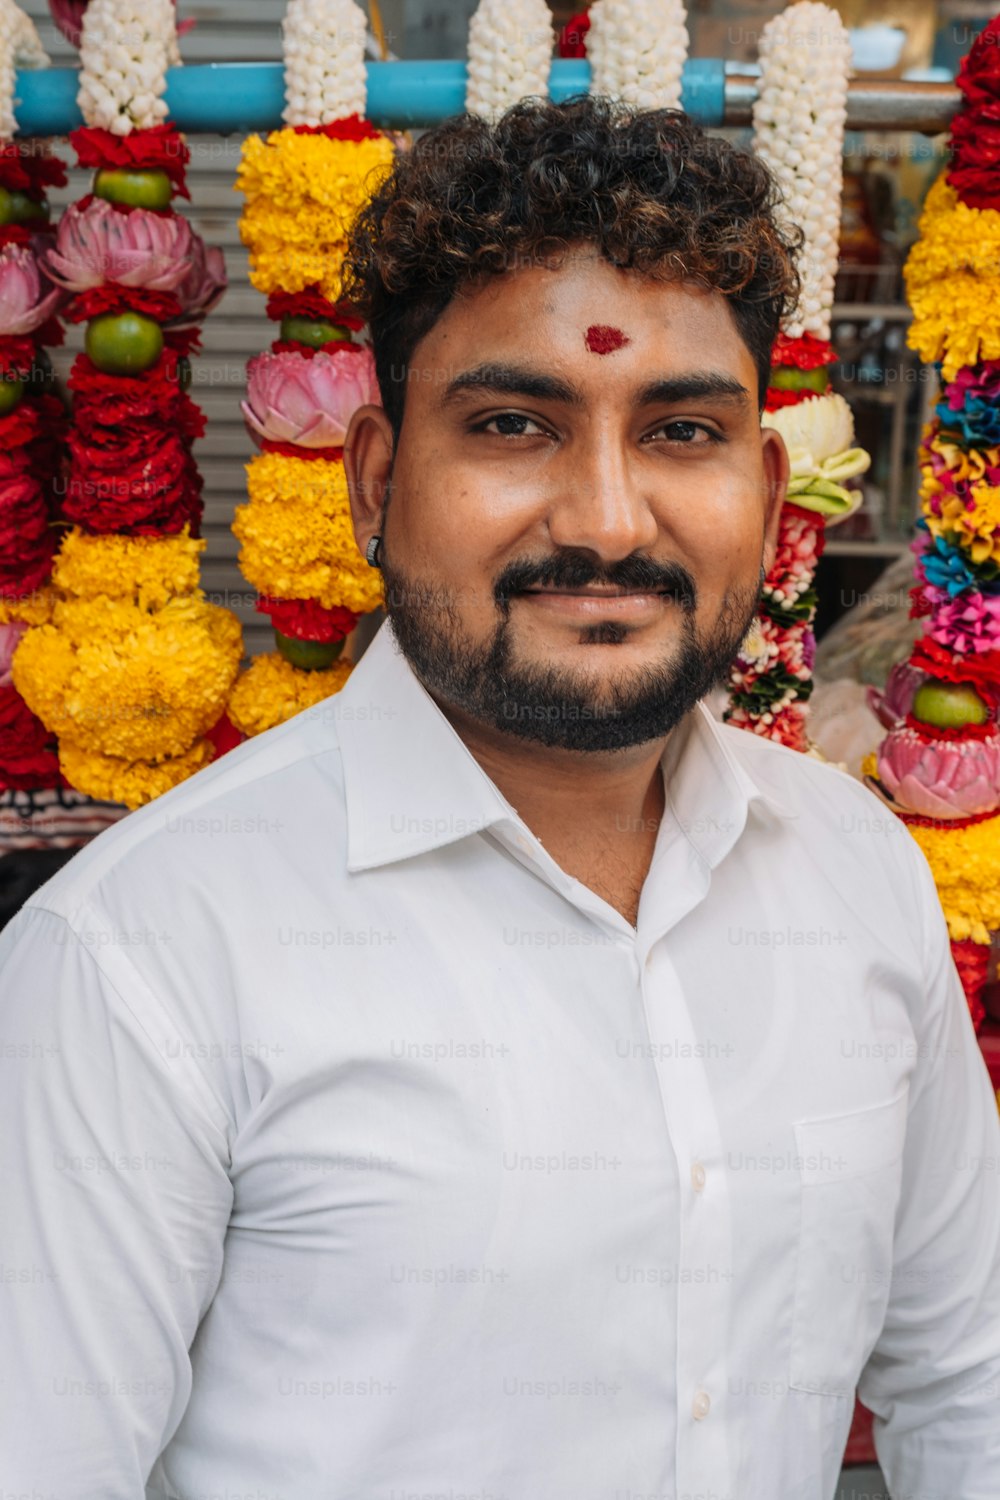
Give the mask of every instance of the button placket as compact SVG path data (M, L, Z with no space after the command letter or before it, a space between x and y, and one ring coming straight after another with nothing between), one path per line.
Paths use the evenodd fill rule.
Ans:
M691 1014L665 944L661 941L650 951L642 971L641 990L668 1130L680 1171L682 1187L678 1257L677 1336L678 1414L676 1450L676 1489L678 1493L715 1492L721 1495L733 1493L730 1446L724 1425L704 1422L712 1408L712 1395L727 1389L727 1346L732 1290L732 1235L730 1195L721 1163L724 1155L718 1119ZM712 1190L705 1191L712 1171Z

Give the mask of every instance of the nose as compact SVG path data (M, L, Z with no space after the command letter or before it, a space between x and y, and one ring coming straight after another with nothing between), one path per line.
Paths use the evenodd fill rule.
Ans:
M588 433L565 454L548 514L548 535L553 547L586 548L607 563L619 560L638 550L651 549L658 539L658 524L640 465L630 460L627 441L616 431L593 422Z

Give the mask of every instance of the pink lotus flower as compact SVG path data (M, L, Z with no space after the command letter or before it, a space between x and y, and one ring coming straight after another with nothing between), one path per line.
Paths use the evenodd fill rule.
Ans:
M175 291L189 274L193 258L192 233L188 220L178 215L163 215L137 208L124 214L102 199L94 198L83 211L75 204L66 209L59 224L56 244L43 258L52 279L76 294L109 282L156 291Z
M12 622L0 626L0 687L9 686L12 682L11 665L15 649L21 637L28 628L23 622Z
M51 317L66 298L61 288L52 288L40 271L35 255L28 247L10 244L0 250L0 336L22 336L32 333Z
M993 810L1000 804L1000 734L994 732L982 739L925 741L912 729L904 725L891 731L878 750L878 774L882 783L903 810L938 819L953 819Z
M867 689L868 705L885 728L892 729L910 712L914 695L918 686L926 679L926 674L908 662L900 662L893 666L889 674L884 691L880 692L872 686Z
M379 402L373 356L367 347L355 346L309 358L297 352L265 353L249 361L248 400L241 405L249 428L259 440L279 441L307 448L342 447L353 412L361 405Z
M228 279L223 251L217 247L207 247L201 236L192 232L191 260L188 272L176 291L183 310L182 317L171 321L170 326L175 328L191 326L206 317L222 298L228 286Z
M54 23L66 39L76 48L80 46L83 17L89 0L49 0L49 7ZM197 24L192 18L178 23L177 30L179 36L184 34Z

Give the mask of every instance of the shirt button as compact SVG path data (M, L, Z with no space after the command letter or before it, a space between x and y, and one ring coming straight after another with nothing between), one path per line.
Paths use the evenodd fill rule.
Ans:
M709 1396L704 1390L699 1390L694 1397L692 1404L692 1413L695 1420L703 1420L709 1413L711 1405L711 1401Z
M705 1185L706 1181L706 1173L705 1168L702 1162L696 1160L691 1167L691 1178L692 1186L695 1192L701 1192Z

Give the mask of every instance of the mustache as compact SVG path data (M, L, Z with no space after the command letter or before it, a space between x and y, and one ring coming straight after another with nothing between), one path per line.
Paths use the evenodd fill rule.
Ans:
M683 565L672 561L660 562L636 553L603 568L587 553L568 550L546 560L513 562L504 569L494 585L494 598L504 608L511 597L529 588L546 587L561 589L577 589L595 585L633 591L670 594L688 612L694 611L697 601L695 580Z

